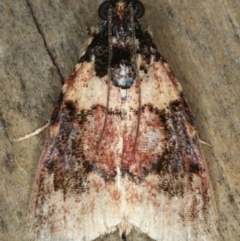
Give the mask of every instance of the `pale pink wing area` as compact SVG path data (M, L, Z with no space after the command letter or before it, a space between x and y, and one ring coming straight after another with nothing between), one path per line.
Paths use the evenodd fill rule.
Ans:
M84 62L76 65L75 69L63 87L62 95L53 115L53 122L49 128L44 149L40 159L30 203L30 240L52 240L91 241L100 236L118 229L127 234L133 227L157 241L176 241L180 240L203 241L218 240L213 194L204 158L194 126L191 112L182 94L181 86L169 69L168 65L161 59L158 63L153 61L149 64L147 73L139 69L139 77L130 89L122 89L110 83L109 90L109 103L107 117L105 125L108 89L108 76L100 78L95 75L93 62ZM138 54L138 62L140 67L142 60ZM139 94L141 98L141 106L139 106Z

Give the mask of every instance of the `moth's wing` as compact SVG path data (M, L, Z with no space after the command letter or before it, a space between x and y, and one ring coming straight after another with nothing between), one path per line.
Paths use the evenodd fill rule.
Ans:
M63 87L61 97L52 117L52 123L49 128L44 149L40 159L30 202L30 240L52 240L91 241L118 228L123 232L128 233L132 226L157 241L200 240L217 240L216 220L212 190L205 161L200 149L200 145L194 125L191 112L182 94L181 86L169 69L168 65L160 58L154 59L145 49L151 49L157 57L157 50L147 45L152 43L148 37L145 46L143 42L144 54L138 54L139 77L129 89L122 89L113 85L109 80L107 72L108 66L102 63L103 58L99 53L106 57L107 41L102 41L101 49L97 46L97 54L94 59L89 58L92 47L84 55ZM151 61L146 59L147 55L151 57Z
M108 87L108 76L100 78L96 76L93 62L85 62L78 64L63 88L62 95L52 117L53 122L48 131L44 150L40 159L32 194L30 212L31 240L92 240L114 230L118 227L122 232L128 232L132 226L157 241L198 240L217 240L216 220L212 190L205 161L201 151L199 142L192 119L192 114L182 94L181 87L164 61L160 60L149 65L147 73L139 71L140 82L136 81L130 89L126 90L110 85L108 115L105 123ZM141 105L139 108L139 95L141 100Z
M206 164L201 148L190 108L184 98L180 84L171 71L167 63L161 57L160 61L154 61L146 68L148 72L139 70L140 83L141 109L141 113L139 129L136 148L135 159L131 159L130 155L125 155L125 162L129 164L128 168L129 172L125 179L126 201L129 205L125 214L129 223L156 241L166 241L189 240L194 241L205 240L209 241L218 240L217 221L214 198ZM132 127L135 125L134 114L129 114L128 129L128 137L125 141L133 139L135 134ZM137 108L135 102L129 103L129 110ZM145 64L140 55L138 62L140 66ZM130 89L129 96L133 96L134 89ZM124 145L128 147L132 145L128 142ZM126 148L126 152L131 150Z
M63 87L61 96L59 102L54 111L52 118L52 123L48 130L45 146L39 162L30 202L30 213L29 217L30 233L30 240L73 240L78 240L90 241L108 232L114 231L121 220L118 210L120 206L119 190L114 181L116 174L116 167L111 152L108 152L108 148L115 150L115 158L121 150L116 147L117 143L116 141L112 143L113 137L110 132L117 134L117 123L120 123L119 115L109 115L107 124L111 128L106 130L109 136L107 142L108 146L103 147L106 141L102 141L98 153L96 147L101 135L103 129L107 99L108 82L107 77L103 78L97 78L93 62L90 61L77 64L72 74ZM111 122L115 121L116 118L116 125L111 126Z

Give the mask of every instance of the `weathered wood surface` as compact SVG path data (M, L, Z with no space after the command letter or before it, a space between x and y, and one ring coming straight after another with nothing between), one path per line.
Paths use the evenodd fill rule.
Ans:
M29 196L37 164L43 145L45 133L18 143L12 143L10 139L22 136L40 127L49 119L51 112L60 92L62 80L66 78L75 64L82 45L87 36L86 26L97 23L97 9L101 1L91 0L76 1L72 0L48 0L35 1L1 0L0 5L0 101L1 105L0 118L0 241L16 241L25 240L25 227ZM145 22L151 24L154 30L155 41L165 59L169 62L174 72L183 86L185 94L197 120L197 124L201 138L212 145L212 147L203 146L207 160L215 195L219 214L219 232L222 240L240 240L240 214L239 210L240 200L240 187L239 183L240 175L240 147L239 143L240 133L240 82L239 78L240 60L240 5L238 0L206 1L192 0L188 1L162 0L142 0L146 8Z

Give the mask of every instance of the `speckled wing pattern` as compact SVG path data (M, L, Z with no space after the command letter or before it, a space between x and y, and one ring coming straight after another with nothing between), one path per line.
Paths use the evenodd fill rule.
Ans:
M105 1L103 7L107 9L107 19L95 29L70 77L63 86L61 95L53 113L43 152L40 159L30 202L29 224L30 228L30 240L51 240L92 241L119 228L121 241L134 228L157 241L209 241L218 240L213 194L204 157L201 150L191 111L183 95L181 86L154 44L149 29L143 32L136 16L142 8L140 1Z

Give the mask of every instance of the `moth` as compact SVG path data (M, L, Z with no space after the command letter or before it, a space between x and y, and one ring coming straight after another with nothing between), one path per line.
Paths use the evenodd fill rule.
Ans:
M30 240L53 241L57 240L80 241L93 241L117 230L119 231L119 240L126 240L133 229L148 236L153 241L209 241L218 240L217 221L213 193L206 165L193 119L192 113L184 97L181 86L164 59L153 42L151 28L144 30L139 20L144 14L144 5L138 0L112 0L103 2L100 6L98 12L102 22L89 30L91 35L72 73L63 86L60 97L52 115L43 151L39 162L30 202L29 227Z

